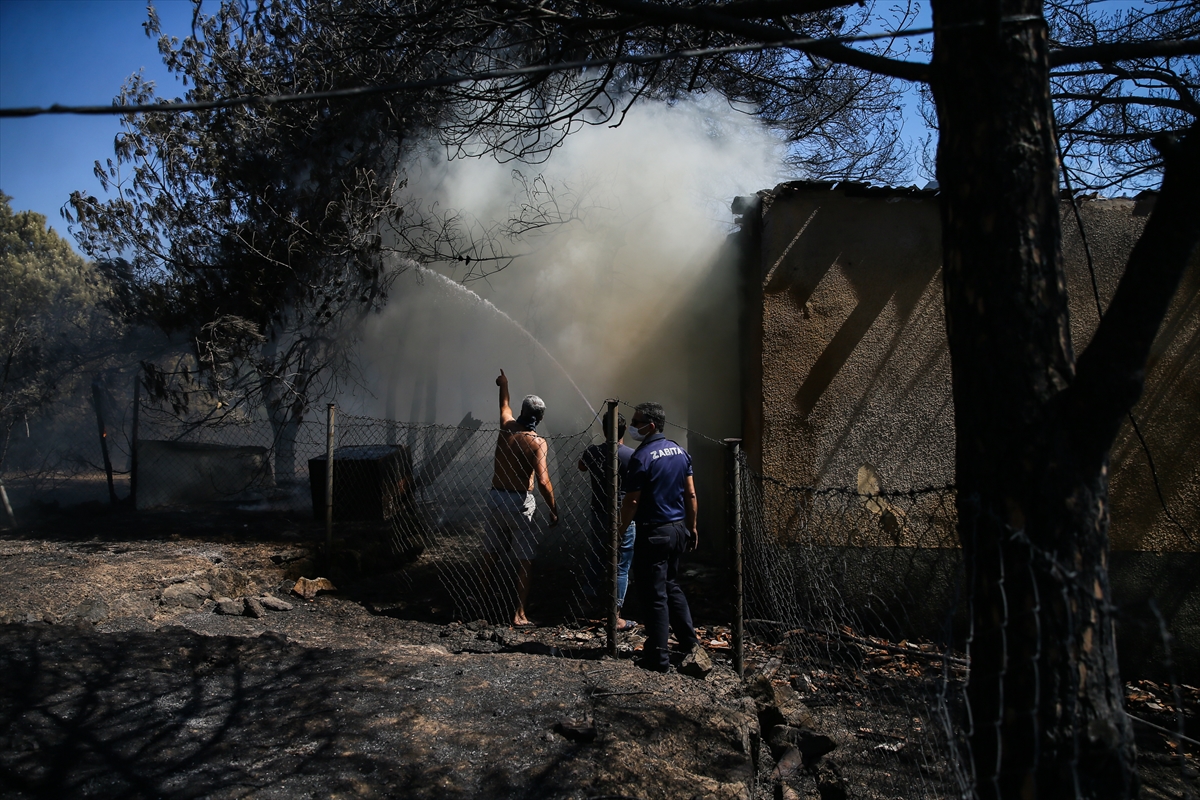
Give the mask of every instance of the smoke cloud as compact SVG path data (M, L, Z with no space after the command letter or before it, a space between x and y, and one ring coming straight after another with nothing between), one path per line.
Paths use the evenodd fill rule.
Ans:
M369 322L360 348L368 391L340 400L350 410L408 421L456 424L468 411L490 423L497 414L494 378L502 367L510 377L514 406L528 393L541 395L549 407L542 431L565 433L583 430L606 397L663 402L671 422L687 423L688 308L706 302L735 303L730 281L710 282L713 266L731 225L730 200L779 182L783 168L783 149L757 122L714 97L671 104L639 103L619 128L586 127L568 137L546 163L535 166L484 159L425 158L409 167L409 191L426 208L455 209L486 231L522 214L530 186L551 188L555 204L538 203L564 219L502 243L516 258L501 271L458 287L454 283L494 267L493 263L429 263L425 269L411 267L398 277L388 307Z

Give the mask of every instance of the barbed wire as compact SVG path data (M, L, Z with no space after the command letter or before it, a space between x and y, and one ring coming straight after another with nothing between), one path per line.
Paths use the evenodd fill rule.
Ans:
M835 495L839 494L863 497L901 497L911 497L924 494L954 492L956 487L953 483L933 484L905 489L882 489L872 492L864 492L857 487L833 486L819 486L811 484L795 484L765 473L757 474L757 479L765 483L773 484L783 489L808 492L819 495ZM672 421L668 418L666 426L683 432L689 441L701 441L728 449L729 440L718 439L692 428ZM619 401L621 406L631 412L637 407L626 401Z

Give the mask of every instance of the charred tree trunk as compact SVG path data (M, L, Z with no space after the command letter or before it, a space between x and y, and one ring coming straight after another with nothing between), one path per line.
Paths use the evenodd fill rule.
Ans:
M110 504L113 508L119 504L115 490L113 472L108 444L107 431L104 410L103 390L100 376L96 376L92 383L92 393L97 423L102 460L106 476Z
M128 505L131 509L137 510L138 473L139 467L138 451L140 438L140 410L143 373L140 367L135 376L132 416L132 426L129 465L130 475L130 488L127 500Z
M273 464L273 477L277 485L293 482L296 478L296 440L308 406L307 399L312 372L307 361L312 352L293 343L287 347L282 347L276 338L272 337L263 345L260 389L263 402L272 430Z
M5 426L5 439L3 444L0 448L0 503L3 507L10 526L14 529L17 527L15 515L3 482L3 475L10 438L12 428L15 423L15 419L10 419Z
M296 457L295 446L300 424L304 413L303 404L294 399L290 401L269 397L266 405L272 428L274 452L274 478L277 485L293 481L296 477Z
M952 363L960 531L969 573L971 600L970 746L977 791L984 798L1132 797L1138 789L1131 725L1123 710L1108 573L1108 453L1123 417L1140 395L1149 347L1196 241L1197 221L1186 222L1187 198L1166 183L1189 164L1195 182L1197 135L1189 135L1190 156L1172 157L1160 201L1095 338L1077 367L1069 336L1067 296L1061 253L1055 133L1050 100L1047 31L1039 3L1028 0L935 0L934 92L939 118L938 178L942 196L945 311Z

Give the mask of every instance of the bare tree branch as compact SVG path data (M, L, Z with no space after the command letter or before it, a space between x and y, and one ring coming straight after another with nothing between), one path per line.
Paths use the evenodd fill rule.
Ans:
M784 42L792 39L786 46L843 64L858 67L877 74L911 81L924 82L929 81L929 65L884 57L854 49L836 41L804 40L794 39L794 33L785 28L746 22L719 11L713 11L703 7L677 7L635 0L596 0L599 5L627 14L633 18L652 23L674 25L687 25L704 30L724 32L764 42Z
M1123 61L1147 58L1176 57L1191 55L1200 55L1200 39L1192 39L1100 44L1081 47L1065 47L1051 50L1049 57L1051 67L1082 63Z

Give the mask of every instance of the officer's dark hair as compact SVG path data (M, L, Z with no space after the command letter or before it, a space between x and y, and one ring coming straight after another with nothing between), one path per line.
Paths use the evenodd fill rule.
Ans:
M657 403L648 402L640 404L635 407L635 411L639 413L646 419L655 424L657 432L664 432L666 420L664 407Z
M627 424L626 420L622 414L618 413L617 418L617 440L622 439L627 429ZM607 438L610 431L610 417L606 414L603 418L603 429Z

